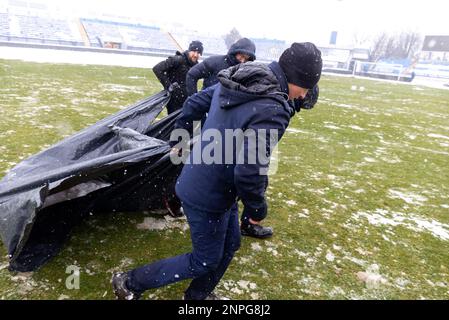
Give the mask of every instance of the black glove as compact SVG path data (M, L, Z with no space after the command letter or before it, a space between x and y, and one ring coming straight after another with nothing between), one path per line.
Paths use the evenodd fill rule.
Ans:
M306 97L303 99L294 99L294 107L297 112L299 112L301 108L302 109L312 109L317 102L318 101L319 93L319 88L316 84L313 88L308 91Z
M176 82L175 82L171 84L170 85L168 89L169 92L171 93L175 90L181 89L180 85Z

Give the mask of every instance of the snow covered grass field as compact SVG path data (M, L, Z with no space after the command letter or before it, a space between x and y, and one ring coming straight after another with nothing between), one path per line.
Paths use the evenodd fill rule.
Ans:
M303 111L295 117L280 144L278 173L271 177L268 192L269 216L265 224L274 226L275 236L268 240L242 239L242 246L219 287L219 292L233 299L449 299L449 91L423 87L359 79L324 76L320 84L321 94L319 104L311 111ZM19 161L142 98L158 92L161 87L150 70L135 68L45 64L0 60L0 177ZM175 220L143 212L94 216L75 229L71 238L61 253L38 271L24 274L11 274L7 269L6 249L0 244L0 299L113 299L109 278L115 270L125 270L154 260L188 251L190 247L189 233L185 219ZM188 282L183 282L148 292L143 297L149 299L179 299ZM80 288L71 290L66 288L66 268L71 265L80 267Z

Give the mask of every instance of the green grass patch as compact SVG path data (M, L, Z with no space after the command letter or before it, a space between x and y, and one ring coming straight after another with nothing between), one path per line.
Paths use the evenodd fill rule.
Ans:
M279 146L279 166L276 174L271 177L267 195L270 209L266 224L274 227L275 237L266 241L242 238L242 247L218 288L220 293L235 299L444 299L449 296L449 149L449 91L403 84L330 76L323 76L320 85L320 101L313 111L303 111L293 119ZM113 67L42 64L0 60L0 178L18 162L138 100L160 91L162 87L152 72L146 69ZM113 299L109 278L115 270L126 270L155 260L190 251L190 239L185 221L167 221L165 230L145 230L137 227L147 219L154 219L154 214L142 212L92 216L76 228L61 253L36 272L28 274L11 274L7 269L6 249L0 244L0 299ZM153 299L179 299L189 283L181 282L164 288L148 291L143 297ZM80 267L80 290L69 290L66 286L66 268L71 265Z

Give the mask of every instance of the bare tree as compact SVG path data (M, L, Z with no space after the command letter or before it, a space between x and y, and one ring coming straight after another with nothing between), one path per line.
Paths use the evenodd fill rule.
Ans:
M353 43L354 47L361 47L365 45L370 39L369 35L359 32L354 32L353 35Z
M225 43L228 49L238 40L242 38L238 30L234 27L230 32L224 36Z
M398 49L399 48L397 43L398 41L396 36L392 35L388 37L385 44L384 51L382 58L396 58L400 53Z
M420 34L416 32L405 32L400 35L400 38L399 45L402 51L403 52L401 52L404 57L410 58L414 56L417 52L422 42L422 38Z
M410 31L406 31L399 34L393 35L389 35L384 32L378 35L374 40L371 48L370 61L376 61L380 59L403 59L412 58L416 53L422 41L422 39L419 33Z
M386 44L388 40L389 36L384 32L375 37L371 47L370 56L370 61L374 62L380 59L384 55L385 51Z

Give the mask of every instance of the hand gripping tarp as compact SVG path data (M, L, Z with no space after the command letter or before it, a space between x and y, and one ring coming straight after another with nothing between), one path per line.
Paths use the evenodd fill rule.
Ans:
M173 193L175 180L181 168L171 163L169 154L170 148L167 142L179 112L174 113L158 121L154 121L171 97L165 90L135 104L85 129L47 149L23 161L13 168L0 182L0 234L10 257L10 270L25 271L35 270L57 254L69 236L71 229L85 217L96 212L132 212L162 208L162 197Z

